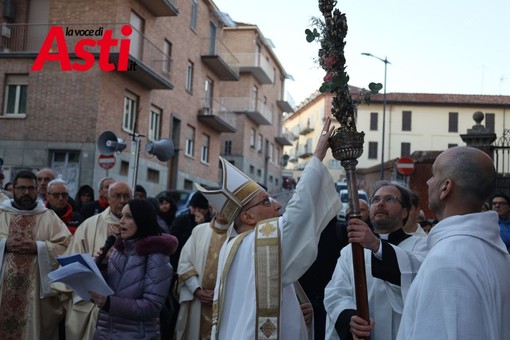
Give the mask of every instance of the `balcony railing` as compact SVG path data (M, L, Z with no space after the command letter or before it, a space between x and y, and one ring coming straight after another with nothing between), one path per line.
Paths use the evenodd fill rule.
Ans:
M200 107L198 114L198 119L211 127L217 131L222 132L231 133L236 132L236 125L235 114L233 111L221 104L221 102L214 99L202 99L199 101Z
M222 81L235 81L239 80L239 62L229 49L226 47L220 39L203 38L202 42L201 59Z
M251 72L258 81L263 84L273 84L275 75L275 70L265 56L259 53L234 53L235 56L239 61L240 72Z
M70 58L76 58L74 49L79 40L90 38L96 41L103 38L105 30L112 30L112 39L130 39L129 57L130 65L136 63L136 71L125 73L152 89L169 89L173 88L171 81L171 58L147 38L139 31L132 27L132 33L127 37L121 34L121 28L128 23L93 23L63 24L59 25L51 24L3 24L0 28L1 33L0 46L0 57L35 57L39 52L49 32L51 27L61 27ZM116 46L109 47L109 62L116 64L119 58L121 44L118 40ZM99 59L101 48L96 42L95 46L87 46L86 50ZM75 36L81 30L94 31L94 36ZM50 53L64 52L59 50L55 38Z
M289 146L293 145L291 141L292 141L294 137L293 137L292 133L288 132L283 132L277 136L275 136L275 142L283 146Z
M298 148L298 157L301 158L307 158L313 155L312 140L310 139L308 139L304 145L300 145Z
M299 133L301 135L305 135L309 133L314 131L314 129L313 125L309 122L308 123L301 125L300 124Z
M294 108L295 104L293 99L289 93L287 92L284 98L277 100L277 104L282 111L285 112L290 113L294 112Z
M249 97L221 97L220 101L222 105L237 113L242 113L246 114L249 118L259 125L271 125L273 120L272 117L272 113L269 107L260 100L255 101Z

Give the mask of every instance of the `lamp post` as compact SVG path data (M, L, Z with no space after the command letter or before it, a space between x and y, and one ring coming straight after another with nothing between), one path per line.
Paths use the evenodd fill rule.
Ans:
M382 144L381 153L381 158L380 179L384 181L384 163L385 141L385 134L386 100L386 86L387 66L388 64L392 64L387 60L387 56L383 59L374 55L370 53L360 53L363 55L372 57L384 62L385 66L384 67L384 79L383 90L384 88L383 97L383 108L382 131L382 137L381 146Z

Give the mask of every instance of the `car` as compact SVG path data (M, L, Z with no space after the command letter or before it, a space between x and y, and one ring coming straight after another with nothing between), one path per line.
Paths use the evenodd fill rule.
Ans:
M335 187L337 192L340 193L340 191L345 189L346 191L347 187L347 182L345 181L339 181L335 183Z
M342 207L340 211L337 215L338 222L339 221L344 222L346 219L346 211L349 206L349 201L348 190L346 189L341 189L339 192L339 196L342 203ZM363 199L368 202L368 197L367 193L363 190L358 190L358 195L359 199Z
M176 216L180 216L181 215L187 211L189 207L189 202L191 198L196 191L197 190L166 190L161 192L157 195L158 196L164 194L168 194L173 198L177 205L177 209Z

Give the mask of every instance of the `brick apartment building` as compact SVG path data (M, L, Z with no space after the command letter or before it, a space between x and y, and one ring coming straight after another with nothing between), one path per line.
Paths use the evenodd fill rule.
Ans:
M142 184L152 196L165 188L193 189L195 183L214 186L220 177L217 157L221 155L273 191L282 186L280 161L283 145L290 143L281 134L283 112L293 111L284 96L284 83L288 76L272 50L271 44L254 25L235 23L210 0L118 0L114 1L54 0L7 0L0 4L0 82L5 88L0 93L0 155L4 160L4 172L8 180L18 169L50 167L56 169L69 183L74 193L81 184L96 185L105 175ZM86 64L85 60L76 57L84 54L74 48L82 38L95 39L87 49L94 57L94 65L85 71L62 71L60 62L47 60L39 72L31 69L44 41L56 26L62 28L71 63ZM115 70L107 72L100 68L101 49L95 42L103 38L109 29L112 33L112 39L130 39L128 71ZM99 167L98 137L105 131L111 131L127 145L125 149L114 154L115 166L109 170ZM169 161L162 162L144 150L147 143L157 142L167 138L173 142L175 154ZM109 62L117 67L126 55L120 43L110 49ZM79 30L101 33L90 37L75 36ZM55 38L50 52L62 52ZM133 32L126 36L122 28L128 24ZM138 144L138 162L132 154Z

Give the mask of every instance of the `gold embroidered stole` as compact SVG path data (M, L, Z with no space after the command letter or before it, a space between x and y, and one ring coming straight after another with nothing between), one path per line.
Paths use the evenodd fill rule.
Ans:
M7 340L16 340L25 338L26 327L30 306L30 292L32 285L33 274L35 270L36 254L5 253L4 271L0 304L0 330L1 338ZM27 239L34 239L33 230L36 225L36 219L35 215L14 215L10 221L9 230L9 237L17 237Z
M281 285L280 230L278 224L278 218L266 220L257 225L255 232L255 267L256 289L256 339L279 339L280 331L280 317Z
M244 239L250 233L254 230L250 230L240 234L231 240L229 240L226 246L225 253L227 257L224 262L223 270L220 274L218 292L215 292L215 300L213 301L212 312L212 323L213 325L212 338L216 339L216 333L219 329L221 310L222 307L219 301L223 301L224 295L224 286L227 275L235 255L239 247Z
M227 229L222 230L214 228L214 219L211 223L210 227L212 231L211 237L203 273L202 278L202 288L208 290L214 290L217 276L219 254L222 247L227 236ZM212 306L201 304L200 333L200 339L209 339L211 335L212 323Z

